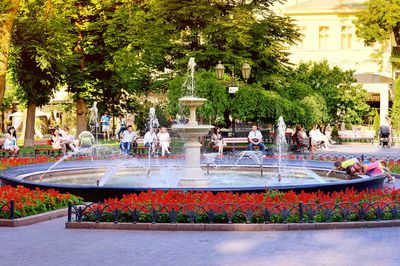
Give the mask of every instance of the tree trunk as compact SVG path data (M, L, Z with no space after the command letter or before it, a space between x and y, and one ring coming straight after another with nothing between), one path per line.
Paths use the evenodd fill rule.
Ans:
M80 98L76 101L77 107L77 115L76 119L77 129L77 135L78 135L83 131L87 131L87 116L88 110L87 105L85 100L81 98Z
M0 108L4 98L6 86L6 74L8 63L9 52L10 46L11 41L12 29L16 14L20 4L20 0L10 0L10 4L12 8L5 13L9 16L9 19L4 21L0 22Z
M32 103L31 102L28 106L27 110L26 121L24 144L24 147L32 147L33 145L34 136L35 132L35 116L36 104Z

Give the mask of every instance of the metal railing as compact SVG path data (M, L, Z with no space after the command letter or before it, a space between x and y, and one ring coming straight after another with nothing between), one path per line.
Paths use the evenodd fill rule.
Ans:
M15 204L14 200L11 200L11 201L7 203L8 202L0 201L0 214L4 213L8 213L8 219L9 219L13 220L15 215Z
M103 203L94 203L86 205L73 205L69 202L68 211L68 222L77 221L75 222L90 221L98 223L104 221L111 221L115 223L123 222L138 223L149 222L154 223L210 223L221 222L230 224L233 223L279 223L295 222L302 223L304 222L313 223L317 217L322 215L324 222L328 222L356 220L363 221L372 220L376 221L385 220L397 220L399 215L400 202L396 201L387 203L378 201L373 203L363 202L352 203L350 202L342 202L338 203L330 202L325 202L320 204L314 203L281 203L277 204L269 203L254 204L250 203L245 203L240 205L229 203L220 205L216 204L207 204L203 205L193 204L169 204L165 205L157 204L131 204L113 203L109 204Z

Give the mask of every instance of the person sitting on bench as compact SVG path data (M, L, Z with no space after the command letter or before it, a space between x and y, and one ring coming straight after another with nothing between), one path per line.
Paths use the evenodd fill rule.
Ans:
M136 132L133 131L133 129L132 125L128 125L127 130L124 131L121 136L121 142L120 146L122 151L129 155L132 147L136 141L139 137Z
M6 135L4 143L4 149L10 151L10 157L13 157L17 155L20 149L19 148L17 145L17 138L16 131L14 127L10 127Z
M263 154L265 154L265 146L263 142L261 141L263 140L261 132L257 129L257 125L253 125L252 128L252 129L249 133L248 137L249 145L249 150L252 151L254 147L255 146L259 146Z
M312 153L313 151L313 145L311 141L311 137L307 137L304 132L302 127L299 125L296 127L295 138L298 145L305 145L309 148L309 152Z

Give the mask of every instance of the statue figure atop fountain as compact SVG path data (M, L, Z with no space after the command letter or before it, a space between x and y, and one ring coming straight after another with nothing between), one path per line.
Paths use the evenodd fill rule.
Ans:
M99 124L99 120L97 104L96 100L93 104L92 108L90 110L89 127L91 128L91 132L95 134L96 141L97 143Z
M209 186L209 177L204 175L203 171L200 167L200 151L201 145L198 141L198 138L207 135L214 126L206 125L198 125L196 118L196 109L208 100L204 98L199 98L194 96L194 86L195 88L194 74L196 63L193 57L189 59L188 68L188 74L187 78L183 84L191 94L190 96L186 96L179 99L180 104L188 107L190 112L189 122L185 125L174 125L173 129L177 131L180 136L188 138L184 146L186 150L186 164L184 177L180 178L179 186L184 187L194 187Z
M149 111L149 120L148 125L150 130L155 129L153 128L158 128L159 126L159 122L156 115L155 110L155 108L151 107Z

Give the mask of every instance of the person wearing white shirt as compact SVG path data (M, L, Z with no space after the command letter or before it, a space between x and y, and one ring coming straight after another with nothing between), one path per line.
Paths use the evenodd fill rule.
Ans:
M162 127L160 132L157 135L158 140L160 145L162 149L162 156L164 156L166 151L170 156L169 146L171 141L170 136L165 127Z
M121 136L121 145L120 143L121 150L129 155L130 153L131 148L138 138L139 137L136 132L134 132L132 127L130 124L127 129L128 130L125 130Z
M144 147L148 147L151 154L154 154L155 152L155 147L157 139L157 137L155 133L153 128L151 128L144 136Z
M16 131L14 127L10 127L7 132L5 140L3 145L5 150L9 150L10 152L10 156L13 157L17 155L20 149L19 148L17 145L17 139Z
M253 124L252 129L249 133L248 137L249 143L249 150L252 151L254 147L255 146L259 146L263 154L265 154L265 146L263 142L262 141L262 135L260 131L258 130L256 125L254 125Z
M328 142L326 136L319 131L319 129L317 129L316 125L312 125L312 129L309 133L311 140L313 144L314 145L318 144L322 144L324 148L327 148Z

